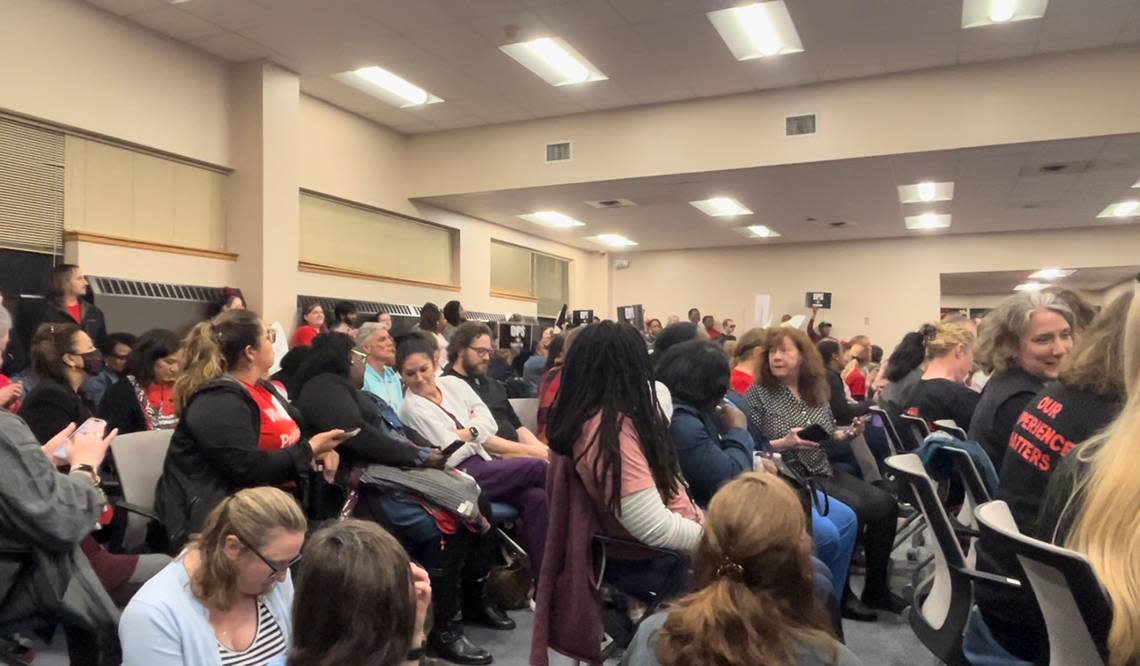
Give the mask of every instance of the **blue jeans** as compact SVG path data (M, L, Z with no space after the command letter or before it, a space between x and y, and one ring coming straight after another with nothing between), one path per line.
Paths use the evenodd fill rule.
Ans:
M828 497L829 509L827 516L820 515L812 506L812 531L816 557L826 565L831 573L832 582L838 596L842 597L843 591L846 588L848 573L858 534L858 521L854 511L846 504L832 497Z
M975 606L970 612L963 638L963 654L972 666L1033 666L1032 662L1022 660L1009 653L994 639L980 612Z

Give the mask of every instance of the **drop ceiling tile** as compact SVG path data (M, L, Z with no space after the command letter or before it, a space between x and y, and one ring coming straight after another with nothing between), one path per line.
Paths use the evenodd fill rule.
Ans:
M610 109L625 106L633 106L638 102L632 97L618 84L613 81L601 81L585 86L568 87L564 89L566 98L576 105L588 110Z
M605 29L583 32L567 32L558 34L606 74L610 74L607 68L615 61L632 52L644 51L646 47L643 39L632 27L624 24L619 24Z
M1115 2L1105 2L1101 4L1090 4L1081 11L1059 13L1055 15L1050 10L1042 20L1042 24L1037 53L1045 53L1099 47L1114 43L1124 22L1130 17L1134 8L1127 4Z
M888 72L913 70L952 65L957 61L957 44L954 39L932 34L899 37L886 43L883 50L884 64Z
M962 31L959 38L958 59L959 63L967 63L1012 58L1027 57L1035 51L1042 21L1034 20L1026 20L1003 26L986 26Z
M850 47L822 47L805 51L805 56L814 66L819 80L824 81L880 75L886 71L882 56L877 51Z
M771 89L813 83L818 80L818 74L811 60L803 52L770 58L765 58L739 63L746 68L751 79L758 89Z
M132 14L130 19L159 32L183 41L189 41L210 35L224 32L224 28L208 21L186 13L173 6L167 6Z
M163 0L88 0L89 3L102 9L121 15L127 15L151 9L167 6Z
M534 12L527 11L491 15L474 20L471 24L472 28L484 38L487 42L496 47L507 44L531 40L550 35L551 31Z
M525 0L437 0L443 9L452 15L464 20L472 20L496 14L527 11L528 6Z
M1140 42L1140 5L1133 12L1130 18L1125 21L1117 38L1117 44L1127 44Z
M1092 138L1062 141L1049 143L1038 144L1030 153L1027 159L1028 163L1034 165L1061 164L1074 162L1095 160L1101 153L1109 141L1107 137L1094 137Z
M645 104L679 100L694 97L694 92L679 72L659 72L654 75L633 81L627 81L622 84L625 91L640 103Z
M236 33L228 32L215 35L212 35L192 41L191 45L233 62L242 62L265 58L270 59L274 57L274 52L268 48Z
M708 68L683 70L683 76L695 93L700 96L707 97L740 93L755 90L757 86L753 80L743 68L733 67L729 68Z
M352 0L353 4L364 14L377 21L389 29L402 34L431 28L458 22L457 17L451 15L435 0Z
M229 30L237 30L273 21L274 15L271 10L261 5L257 4L255 0L194 0L178 5L178 9L221 26Z
M1019 179L1009 196L1009 201L1014 204L1035 203L1054 203L1060 200L1065 194L1076 182L1076 175L1043 175L1025 176Z
M622 17L604 0L578 0L577 2L553 4L535 9L539 17L558 35L573 32L588 32L607 29L624 23Z
M407 33L406 37L414 44L428 53L446 58L463 58L470 57L475 54L485 54L493 52L495 48L477 32L467 25L461 24L450 24L419 31Z
M699 3L689 0L610 0L610 5L627 21L634 24L651 22L680 15L703 14L707 10Z

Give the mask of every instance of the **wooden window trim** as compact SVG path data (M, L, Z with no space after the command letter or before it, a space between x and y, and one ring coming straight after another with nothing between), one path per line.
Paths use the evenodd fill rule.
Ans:
M458 292L462 290L460 286L401 278L365 272L352 269L331 266L309 262L298 261L298 271L308 272L335 276L369 280L422 287Z
M82 231L64 231L64 241L84 242L105 245L200 257L229 261L236 261L240 255L231 251L214 250L147 241L116 236Z
M507 299L528 302L537 304L539 300L537 297L517 293L491 290L490 292L490 296L496 298Z

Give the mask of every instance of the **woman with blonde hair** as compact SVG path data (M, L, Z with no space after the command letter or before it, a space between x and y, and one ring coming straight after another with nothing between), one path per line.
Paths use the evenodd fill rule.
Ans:
M865 369L870 360L871 349L869 343L865 344L858 342L854 342L847 353L849 361L841 374L844 381L850 392L852 398L857 401L865 400L867 394L868 383ZM859 336L864 339L867 336Z
M1074 454L1064 460L1050 481L1035 531L1036 535L1082 553L1089 559L1112 603L1113 617L1108 639L1111 666L1123 666L1140 662L1140 522L1135 519L1140 510L1140 485L1136 479L1137 443L1140 439L1140 299L1134 298L1128 312L1124 341L1124 374L1128 398L1120 414L1110 426L1089 440Z
M290 613L293 602L293 586L289 569L300 560L308 523L294 499L279 489L263 487L242 490L224 500L210 512L200 533L195 535L182 554L146 583L125 609L119 627L124 666L173 666L177 664L262 666L288 649L292 630Z
M905 411L908 415L923 418L930 425L939 420L953 420L959 427L966 428L971 420L981 395L965 386L973 368L976 337L972 325L964 322L943 322L937 325L934 335L925 343L925 356L926 368L920 380L911 392Z
M861 662L831 634L825 612L812 595L811 542L804 513L794 490L775 475L749 471L726 484L712 499L703 531L692 559L696 590L642 623L622 662L625 666L751 666L756 664L800 666L819 665L856 666Z

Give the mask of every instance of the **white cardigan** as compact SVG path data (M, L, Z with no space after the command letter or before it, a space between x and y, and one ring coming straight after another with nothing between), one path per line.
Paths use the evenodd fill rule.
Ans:
M399 413L401 421L421 434L437 447L445 448L457 440L455 419L463 427L476 427L480 434L475 440L467 443L451 455L447 462L447 467L454 467L473 455L477 455L485 460L492 460L492 456L487 452L483 445L489 438L497 433L497 424L488 407L465 381L455 376L443 376L435 379L443 397L442 407L428 399L408 391Z

